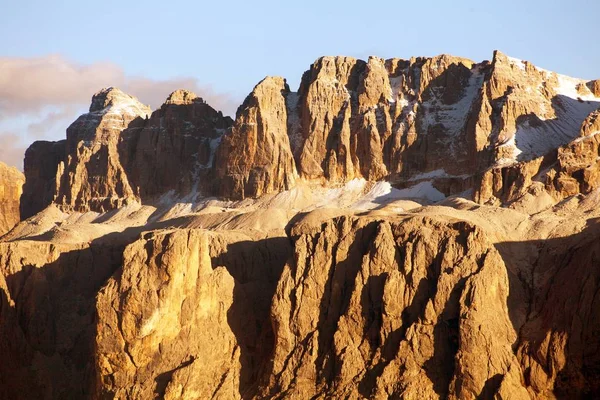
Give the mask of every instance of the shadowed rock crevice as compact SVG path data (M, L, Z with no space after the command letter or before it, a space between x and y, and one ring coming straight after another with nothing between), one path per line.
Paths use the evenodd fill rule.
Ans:
M338 244L333 244L332 265L329 276L324 288L324 292L319 309L318 330L318 345L319 353L316 361L319 371L318 381L325 386L334 381L335 374L339 372L336 367L339 363L333 349L333 341L339 319L348 309L351 295L354 290L355 281L360 269L360 262L367 250L375 232L376 224L372 223L358 229L352 233L352 238L348 248L343 249L347 253L342 256L336 256ZM339 225L340 239L344 238L344 226ZM314 247L313 253L318 253L318 247ZM346 222L340 219L340 224L344 224Z
M0 320L2 336L11 346L2 350L2 358L14 360L14 364L9 363L6 370L0 371L0 375L13 378L3 386L3 398L83 398L92 392L94 371L95 297L101 286L121 266L122 245L109 245L105 243L92 243L89 247L70 249L66 246L57 247L48 244L31 242L27 253L18 256L18 244L1 244L3 250L13 249L0 258L0 269L6 276L6 288L0 287L3 299ZM17 271L7 275L6 271Z
M65 161L66 150L66 140L56 141L58 142L37 141L30 145L25 154L24 163L24 172L27 178L23 188L23 192L20 199L20 219L24 220L36 214L44 209L53 202L57 189L57 175L59 164Z
M553 394L561 398L593 398L600 395L600 383L597 372L600 368L600 343L595 334L600 328L600 315L596 306L600 300L596 295L600 287L600 270L596 267L600 261L600 249L597 244L597 239L600 235L600 226L597 221L590 221L582 232L568 237L526 242L504 242L496 246L506 260L514 259L514 255L535 249L534 262L516 267L533 267L531 278L524 280L517 275L526 272L521 270L508 274L512 287L524 287L525 293L508 299L509 310L515 328L521 332L514 347L521 364L527 384L541 397ZM525 302L521 301L523 295L528 296Z
M275 329L275 352L271 368L269 387L262 390L261 397L284 392L286 397L301 396L408 396L412 393L429 393L443 397L451 393L481 393L489 371L474 364L475 360L461 361L460 371L470 368L475 380L458 381L456 364L467 353L481 351L492 352L490 339L462 344L459 336L464 328L468 336L473 323L483 317L465 314L459 310L469 306L465 298L467 284L473 280L489 280L503 265L498 255L488 256L493 250L476 228L461 222L447 224L424 218L408 218L389 221L366 217L341 217L311 228L301 221L289 230L294 242L294 262L284 268L272 305L272 316ZM506 329L512 329L507 316L497 322ZM492 345L502 346L510 352L511 340ZM496 367L505 372L509 366L502 360ZM503 307L501 298L493 301L493 307ZM463 329L460 315L470 321ZM489 330L483 330L482 335L493 335Z
M292 254L292 249L286 237L276 237L255 241L245 241L229 244L225 252L212 259L213 268L223 265L235 280L235 286L233 296L233 302L227 313L227 321L237 341L240 351L240 366L239 392L242 398L251 398L257 393L259 386L265 383L260 381L267 368L268 361L274 350L274 340L269 311L272 297L284 266Z

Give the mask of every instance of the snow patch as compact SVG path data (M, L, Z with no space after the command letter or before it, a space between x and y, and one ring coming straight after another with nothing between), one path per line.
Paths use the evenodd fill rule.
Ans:
M408 188L397 190L399 189L394 189L396 192L393 194L399 199L405 198L406 199L425 199L432 202L437 202L442 200L447 197L441 192L434 187L431 181L425 181L417 184Z
M402 89L402 84L404 80L404 78L401 74L400 76L389 78L391 92L389 98L388 96L388 101L393 103L397 101ZM401 106L403 107L408 104L408 103L404 105Z
M361 178L352 180L348 182L343 186L339 188L328 189L324 195L321 201L315 204L314 208L330 207L333 205L364 211L373 209L397 200L414 200L428 203L441 201L447 197L435 188L431 181L421 182L408 188L402 189L393 188L389 182L381 181L372 184Z
M543 72L543 80L537 87L539 110L539 115L533 115L518 125L513 135L499 147L510 147L514 149L512 155L497 161L497 165L509 165L517 162L530 160L544 155L557 148L565 145L575 140L580 140L578 136L583 122L591 113L600 107L600 97L594 96L592 92L587 89L586 81L558 74L535 67L538 72ZM559 83L554 89L556 96L549 100L544 97L543 92L549 81L554 79Z
M438 169L436 170L419 174L413 176L408 180L410 181L414 181L428 179L444 177L448 177L448 175L444 169Z
M544 120L540 118L540 123L533 126L528 120L518 126L514 136L515 158L519 160L529 160L543 155L578 138L581 126L588 115L600 107L600 98L595 97L592 93L582 95L577 92L577 85L585 84L585 81L567 77L557 74L559 85L556 90L558 95L553 100L553 106L556 114L555 118Z
M222 135L215 138L211 139L210 140L209 145L210 151L209 158L206 164L200 164L199 163L198 168L202 169L211 168L213 164L216 153L217 150L220 144L222 139Z
M524 61L519 59L507 56L507 58L510 64L515 66L520 69L524 71L525 69L525 65Z
M422 103L423 108L427 111L425 115L423 133L427 133L429 127L439 124L443 125L447 136L456 136L463 131L469 112L476 97L483 84L485 76L479 69L474 69L466 87L464 89L463 96L458 102L449 105L445 104L436 96L432 100Z

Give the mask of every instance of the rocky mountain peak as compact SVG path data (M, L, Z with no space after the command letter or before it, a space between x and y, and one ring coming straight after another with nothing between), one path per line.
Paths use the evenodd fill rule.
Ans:
M281 77L265 77L253 90L238 110L236 120L231 130L224 135L216 154L215 165L215 173L218 178L215 184L215 191L222 196L236 198L255 197L263 194L290 189L293 185L297 175L296 168L290 145L287 129L289 120L288 109L290 90L285 80Z
M172 105L170 104L178 105L182 105L191 104L197 102L202 103L205 101L193 92L183 89L178 89L170 94L164 104Z
M114 112L121 112L126 111L130 113L134 113L140 116L144 117L151 114L151 109L147 106L143 104L135 97L127 94L115 87L110 87L102 89L93 95L89 111L91 113L95 113L116 108Z

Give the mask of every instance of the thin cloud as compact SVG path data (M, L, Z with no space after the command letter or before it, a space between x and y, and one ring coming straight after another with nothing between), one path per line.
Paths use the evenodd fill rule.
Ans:
M93 94L102 88L112 86L118 87L122 90L137 97L143 102L149 104L154 108L160 106L171 92L177 89L187 89L195 92L215 108L222 110L227 114L234 114L238 101L226 93L218 93L209 85L200 84L196 78L188 77L160 80L136 76L127 76L119 65L107 62L82 65L67 59L60 55L51 55L37 58L20 58L0 57L0 116L4 118L22 114L38 114L47 106L75 106L89 103Z
M58 55L52 55L38 58L0 58L0 116L8 117L20 114L37 114L44 108L48 106L60 106L81 104L89 101L92 93L107 85L119 85L124 83L125 79L123 71L115 65L110 63L98 63L90 65L79 65L69 61Z
M21 170L23 169L23 160L26 147L20 139L19 135L7 132L0 132L0 161L1 161L11 166L14 166Z
M57 111L50 112L38 120L29 124L27 127L27 132L30 137L34 139L43 139L50 138L52 133L57 130L65 130L68 125L76 119L81 109L71 105L67 105Z
M80 112L88 108L93 94L105 87L117 87L155 109L159 107L173 90L184 89L192 91L202 98L215 109L223 111L224 114L233 116L240 101L227 93L219 93L209 85L202 84L194 77L182 77L160 80L127 75L120 66L109 62L102 62L86 65L77 63L60 55L49 55L44 57L26 58L0 57L0 131L0 160L22 169L22 162L24 151L35 139L60 139L64 137L66 128L75 120ZM17 134L13 126L17 125L21 126Z

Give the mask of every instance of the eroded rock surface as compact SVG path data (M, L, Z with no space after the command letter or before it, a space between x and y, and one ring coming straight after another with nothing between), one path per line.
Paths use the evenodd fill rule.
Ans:
M142 104L135 98L126 94L115 88L107 88L95 94L88 113L81 116L67 129L66 150L66 160L58 165L58 183L55 202L66 210L83 211L105 211L138 201L139 195L131 185L118 153L118 144L123 130L137 130L142 128L144 121L151 113L150 108Z
M253 241L249 237L237 234L216 234L199 230L180 230L148 235L130 245L125 252L122 273L112 278L99 294L97 302L98 323L96 335L98 395L122 398L147 398L157 394L169 399L224 398L247 398L257 391L257 378L265 361L273 349L271 326L268 319L270 300L282 268L290 253L289 242L284 238L271 238Z
M215 165L215 193L221 196L236 198L255 197L268 193L283 191L291 188L297 176L296 168L287 133L288 115L288 104L292 101L289 88L283 78L273 78L269 77L258 84L240 107L235 123L230 133L224 136L218 150Z
M20 206L21 221L0 243L0 399L101 398L148 399L368 398L535 399L600 397L598 236L600 131L598 82L566 78L497 52L490 62L477 63L453 56L401 59L322 57L304 75L297 93L290 90L283 78L268 77L259 83L241 106L233 122L193 93L178 89L153 113L136 99L110 87L94 95L90 110L68 128L66 142L36 142L27 152L25 163L26 182ZM19 220L19 178L0 169L0 185L7 228Z
M0 243L0 353L4 362L0 367L1 399L23 399L86 398L91 394L94 353L93 341L94 333L94 311L95 297L99 289L120 265L120 247L97 245L64 245L34 241L22 241L15 243Z
M207 175L211 172L216 150L223 134L232 124L232 120L214 109L194 93L184 90L177 90L169 95L165 103L146 120L142 129L128 129L123 133L119 148L120 155L129 181L143 203L152 200L171 191L185 195L193 191L201 191L204 186L209 186Z
M5 164L0 162L0 236L4 234L16 225L20 220L20 199L25 179L24 175L14 167L10 167Z
M104 211L135 202L151 203L170 191L177 197L202 195L241 199L289 190L301 180L332 185L358 179L391 181L397 188L407 188L424 183L446 196L473 190L476 202L507 204L526 194L535 175L553 166L557 149L568 147L594 136L598 119L596 111L600 105L596 81L579 80L550 72L495 51L492 61L477 62L446 55L429 58L387 59L372 57L365 61L349 57L321 57L304 73L298 92L292 92L282 77L267 77L258 84L239 108L235 122L216 111L195 94L181 89L171 94L161 108L153 113L135 99L112 87L95 94L90 110L68 129L64 163L58 165L58 185L54 198L64 209ZM568 178L557 178L565 182L554 182L545 189L558 200L590 185L588 176L582 188L575 188ZM24 216L32 213L48 201L29 196L28 189ZM39 152L32 148L28 165L54 164L56 156L45 156L48 161L31 160ZM30 168L33 180L39 180L37 168Z
M57 191L59 183L57 173L60 164L65 162L66 146L66 140L56 142L42 141L34 142L27 150L25 154L24 165L24 173L27 178L23 188L23 193L20 200L20 213L22 221L40 212L54 201Z
M268 385L263 394L268 397L282 393L286 398L338 397L361 398L475 398L483 392L488 381L507 374L510 366L516 359L511 350L516 334L507 314L508 279L502 259L479 229L462 222L450 223L423 218L380 220L373 218L338 218L308 230L291 230L295 244L294 259L285 268L277 288L271 311L275 330L275 350Z

